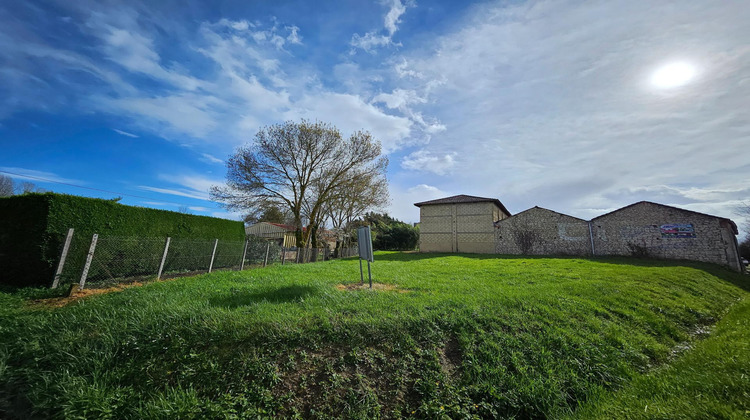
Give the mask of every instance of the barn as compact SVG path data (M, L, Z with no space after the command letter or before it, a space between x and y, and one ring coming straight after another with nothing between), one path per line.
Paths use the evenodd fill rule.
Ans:
M502 254L531 255L630 256L701 261L719 264L738 271L744 270L738 252L736 224L729 219L647 201L637 202L588 221L539 207L534 207L512 216L498 199L461 195L415 203L420 209L420 252L435 252L497 253Z
M633 255L669 259L683 259L710 262L726 266L738 271L742 271L736 237L738 230L736 224L729 219L647 201L641 201L600 216L591 220L594 250L595 255Z
M495 223L496 247L496 252L500 254L551 255L591 255L591 245L589 223L585 220L536 206Z
M495 253L494 223L512 215L498 199L463 195L457 195L444 198L416 203L414 205L420 208L420 252L454 252L477 253Z

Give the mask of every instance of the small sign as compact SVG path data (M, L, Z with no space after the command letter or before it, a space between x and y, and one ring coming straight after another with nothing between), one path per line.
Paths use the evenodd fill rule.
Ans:
M374 258L372 246L371 233L369 226L357 228L358 244L359 258L370 262L374 262Z
M660 226L660 229L662 238L695 238L696 236L693 225L691 224L666 224Z

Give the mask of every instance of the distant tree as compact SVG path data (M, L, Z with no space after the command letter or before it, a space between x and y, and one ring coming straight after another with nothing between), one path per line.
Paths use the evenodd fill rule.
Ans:
M356 221L352 224L354 227L365 226L370 226L372 235L373 248L380 250L414 250L417 246L419 238L419 228L413 226L396 219L385 213L374 213L370 212L365 214L363 218Z
M44 192L44 190L40 188L37 187L34 183L26 181L23 182L19 184L21 185L17 185L16 188L18 194L27 194L35 192Z
M12 178L8 176L0 174L0 197L12 196L14 193L14 182Z
M189 208L189 207L184 205L180 205L177 210L177 212L187 214L192 214L192 212Z
M739 215L743 217L745 221L743 225L743 229L745 230L745 236L743 240L739 243L739 252L741 256L745 258L750 260L750 204L745 203L739 207L736 212Z
M240 148L227 162L227 181L225 186L215 186L211 188L212 199L221 203L228 209L246 211L253 213L273 205L289 211L296 229L297 243L304 247L315 229L321 222L325 214L326 203L333 198L348 184L367 177L384 176L388 160L380 157L381 146L368 132L358 131L345 140L337 128L327 123L303 121L297 123L291 121L262 128L256 135L253 143ZM303 231L303 218L306 219L307 228Z
M746 259L750 260L750 234L748 234L743 241L739 243L739 252L742 257Z

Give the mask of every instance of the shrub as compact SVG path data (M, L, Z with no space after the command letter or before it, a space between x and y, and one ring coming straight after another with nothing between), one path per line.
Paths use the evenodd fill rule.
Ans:
M92 234L97 233L103 238L113 237L162 239L166 237L193 239L239 241L244 241L244 230L242 222L168 211L122 205L114 201L52 193L34 194L0 198L0 283L21 286L43 286L51 283L68 228L74 228L75 232L66 264L66 273L80 273ZM131 245L137 249L142 245L136 241Z

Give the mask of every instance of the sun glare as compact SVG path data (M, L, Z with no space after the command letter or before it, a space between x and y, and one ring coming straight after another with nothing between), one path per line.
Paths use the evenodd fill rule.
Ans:
M675 62L662 66L654 72L651 78L651 82L655 87L665 89L677 87L684 85L691 81L696 76L696 71L694 66L685 62Z

